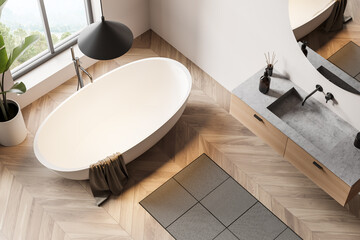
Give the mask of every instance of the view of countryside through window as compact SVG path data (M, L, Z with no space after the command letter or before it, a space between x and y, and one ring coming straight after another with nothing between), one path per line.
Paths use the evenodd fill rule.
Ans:
M20 65L26 61L35 57L43 55L49 52L43 21L39 5L38 0L8 0L3 8L0 20L0 31L4 39L6 48L8 53L16 46L20 44L27 35L34 34L39 35L39 40L20 57L15 64L12 65L12 69ZM51 34L51 38L55 49L64 42L83 29L87 24L84 0L44 0L45 7Z

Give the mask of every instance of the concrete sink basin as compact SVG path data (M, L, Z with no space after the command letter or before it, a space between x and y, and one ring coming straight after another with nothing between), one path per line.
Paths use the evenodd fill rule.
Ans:
M277 99L277 100L267 107L268 109L283 121L319 149L324 152L332 150L338 143L352 135L353 129L347 122L343 120L325 106L313 98L311 96L302 107L302 102L305 96L302 96L295 88L291 88L290 90ZM315 94L323 94L319 92Z

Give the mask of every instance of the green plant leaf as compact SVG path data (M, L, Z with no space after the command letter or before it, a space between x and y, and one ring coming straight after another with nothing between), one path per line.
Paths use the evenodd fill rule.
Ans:
M13 92L11 93L21 94L25 93L27 89L26 88L25 84L22 82L17 82L6 92Z
M1 18L1 14L6 2L8 1L6 0L0 0L0 16Z
M2 92L0 92L0 94L5 93L10 93L10 92L12 93L21 94L25 93L27 89L26 88L25 84L22 82L16 82L9 90Z
M12 52L9 57L9 59L7 63L5 71L7 71L15 60L19 57L20 57L23 52L40 38L39 37L38 35L31 35L27 37L26 37L22 44L14 48Z
M8 58L7 53L5 47L3 36L0 33L0 73L4 73L6 71L6 67L8 62Z

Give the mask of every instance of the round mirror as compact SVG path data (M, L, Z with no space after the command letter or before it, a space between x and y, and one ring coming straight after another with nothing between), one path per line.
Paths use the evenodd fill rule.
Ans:
M345 0L289 0L289 15L290 21L296 40L300 41L300 47L305 42L309 45L306 49L308 53L307 57L312 64L323 76L336 85L341 88L352 93L360 94L360 41L355 37L356 29L360 28L360 6L349 1L349 3ZM359 18L350 22L343 29L344 20L348 20L352 18L345 16L350 13L355 18Z

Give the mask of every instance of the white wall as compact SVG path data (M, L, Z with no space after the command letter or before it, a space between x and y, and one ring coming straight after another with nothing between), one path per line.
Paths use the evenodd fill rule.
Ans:
M140 35L146 31L150 29L149 0L103 0L103 9L104 15L106 20L118 21L128 26L133 32L134 38ZM92 2L100 2L98 1L92 0ZM95 3L91 3L96 6Z
M209 74L227 89L231 91L246 79L265 66L264 52L275 51L279 60L275 68L287 76L298 85L310 93L318 82L327 91L332 92L339 103L339 106L326 105L354 126L360 131L360 97L346 92L330 83L318 73L307 60L300 50L291 30L288 13L288 0L269 1L265 0L253 0L249 1L241 0L150 0L150 25L153 30ZM324 96L316 95L319 101L324 102Z

